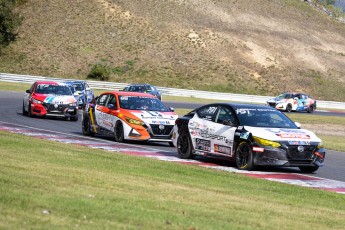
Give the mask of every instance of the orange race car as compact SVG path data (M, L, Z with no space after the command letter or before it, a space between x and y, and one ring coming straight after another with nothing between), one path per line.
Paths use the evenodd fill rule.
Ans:
M131 140L159 142L167 142L172 146L172 130L178 116L172 108L168 108L156 97L150 94L133 92L106 92L95 98L91 103L87 105L83 113L82 128L83 134L92 136L98 133L113 135L116 142L123 142L126 140Z

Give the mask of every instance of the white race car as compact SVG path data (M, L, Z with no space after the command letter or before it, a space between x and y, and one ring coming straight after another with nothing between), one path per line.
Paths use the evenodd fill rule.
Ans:
M219 157L234 161L239 169L252 170L257 165L299 167L301 171L310 173L315 171L321 166L323 166L326 153L321 140L312 132L304 129L299 129L300 125L291 121L288 117L276 109L265 106L240 104L222 103L205 105L181 117L176 120L173 132L173 143L177 148L178 156L184 159L191 158L198 156L208 156Z

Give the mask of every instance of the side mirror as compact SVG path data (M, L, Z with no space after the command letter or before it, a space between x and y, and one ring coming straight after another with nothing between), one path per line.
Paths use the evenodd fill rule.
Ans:
M84 90L88 91L92 90L88 87Z
M29 89L25 91L27 92L26 93L30 94L31 92Z
M173 107L169 107L169 111L172 112L174 112L174 108Z
M294 100L298 100L298 97L295 97Z
M79 94L80 93L76 92L72 95L77 96L79 96Z
M295 125L299 128L297 129L301 129L301 124L299 122L295 122Z
M108 107L110 110L115 110L116 108L117 107L113 104L109 104Z

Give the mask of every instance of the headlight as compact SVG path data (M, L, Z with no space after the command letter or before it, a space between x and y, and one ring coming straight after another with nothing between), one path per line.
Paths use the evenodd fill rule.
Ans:
M264 139L257 137L253 137L254 141L259 144L265 146L270 146L276 148L280 147L282 145L277 142L272 141Z
M320 148L324 148L324 145L322 140L318 145L317 148L320 149Z
M42 104L42 101L37 100L32 98L32 102L36 104Z
M139 125L143 126L145 123L139 120L134 119L127 117L125 117L126 121L131 124Z

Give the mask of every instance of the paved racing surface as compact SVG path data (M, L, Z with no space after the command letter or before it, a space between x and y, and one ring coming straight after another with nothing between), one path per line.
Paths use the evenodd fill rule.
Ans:
M24 93L0 91L0 130L23 134L40 138L86 146L93 148L100 148L109 151L120 152L154 158L162 160L174 161L186 164L194 164L225 171L243 173L249 176L298 185L323 189L333 191L340 193L345 193L345 153L331 151L327 151L325 166L321 168L314 174L301 174L297 168L259 168L260 171L250 172L237 170L232 162L200 158L200 157L195 160L182 160L177 157L176 149L171 147L164 143L151 144L145 143L134 143L122 144L114 142L111 137L103 137L87 138L82 135L81 130L81 119L77 122L68 121L60 119L46 118L30 118L22 115L22 102ZM198 107L198 104L174 102L167 102L166 105L177 108L186 107ZM326 114L331 115L331 113Z

